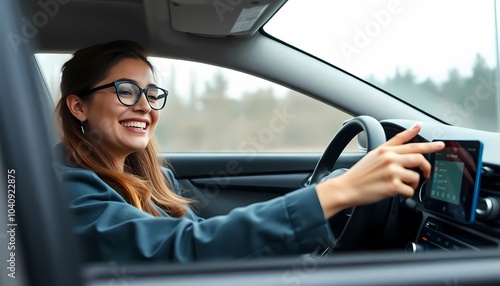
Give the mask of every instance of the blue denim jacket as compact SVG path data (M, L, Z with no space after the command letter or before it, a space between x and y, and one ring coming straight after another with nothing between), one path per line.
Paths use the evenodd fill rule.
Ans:
M91 171L54 163L55 168L62 183L62 188L69 201L69 206L73 215L74 231L83 244L86 259L93 262L113 261L118 262L157 261L182 263L205 260L222 260L307 253L321 248L326 243L331 245L334 237L324 216L314 186L307 187L269 201L234 209L226 215L203 219L190 210L187 216L180 218L175 218L162 211L162 217L155 217L127 203L122 196ZM179 193L179 186L170 170L164 169L173 183L176 192Z

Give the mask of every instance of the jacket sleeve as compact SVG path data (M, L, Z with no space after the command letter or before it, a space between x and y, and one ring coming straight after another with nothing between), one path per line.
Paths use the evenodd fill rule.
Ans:
M333 243L333 236L321 209L314 186L308 187L269 201L235 209L228 214L203 220L189 218L155 217L130 205L114 190L91 171L79 169L68 169L61 174L63 189L70 198L70 209L74 215L74 230L82 242L90 261L98 262L109 261L123 262L136 261L157 261L186 262L206 260L218 260L277 255L308 253Z

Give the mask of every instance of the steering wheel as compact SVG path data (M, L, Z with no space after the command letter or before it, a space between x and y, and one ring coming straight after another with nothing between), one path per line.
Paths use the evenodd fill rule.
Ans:
M344 211L336 215L328 221L336 237L335 243L330 249L334 251L351 251L357 248L363 235L371 233L370 237L375 239L384 227L392 204L392 198L388 198L373 204L360 206L355 207L346 211L350 211L350 215ZM327 147L317 164L309 182L315 184L340 175L346 172L349 169L333 169L340 155L351 140L362 131L366 132L367 142L367 153L387 141L386 140L386 135L380 122L372 117L363 115L353 118L346 122L333 138Z

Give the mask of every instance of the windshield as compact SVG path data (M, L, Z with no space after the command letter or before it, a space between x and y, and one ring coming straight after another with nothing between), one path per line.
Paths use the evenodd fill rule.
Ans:
M500 98L496 83L500 82L498 71L497 18L497 4L493 1L460 0L434 1L430 0L418 1L390 0L380 1L368 0L344 1L317 0L313 1L288 1L264 28L267 33L288 43L370 83L449 124L495 132L499 131ZM315 13L304 13L312 9Z

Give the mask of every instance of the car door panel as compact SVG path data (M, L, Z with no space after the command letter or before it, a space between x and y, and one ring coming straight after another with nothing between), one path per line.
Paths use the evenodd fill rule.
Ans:
M162 159L167 159L178 180L184 195L194 199L193 207L199 215L206 218L227 213L234 208L274 198L305 186L321 155L317 153L274 153L252 154L228 153L217 154L211 153L175 153L161 155ZM364 153L346 153L341 155L334 168L349 168L362 157Z

